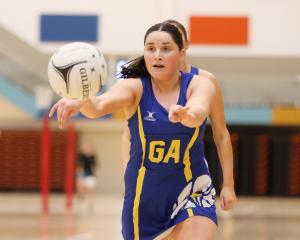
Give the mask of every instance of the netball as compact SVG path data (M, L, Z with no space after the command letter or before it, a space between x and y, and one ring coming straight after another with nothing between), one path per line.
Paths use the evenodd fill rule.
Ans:
M75 42L64 45L55 52L50 59L48 66L48 78L51 86L58 95L65 98L74 99L79 99L83 100L96 95L101 88L105 83L107 76L106 71L107 67L105 59L102 53L96 48L88 43L80 42Z

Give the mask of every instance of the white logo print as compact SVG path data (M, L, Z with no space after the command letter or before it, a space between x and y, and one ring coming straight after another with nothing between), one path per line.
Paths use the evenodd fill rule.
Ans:
M183 190L179 195L177 201L173 206L173 212L171 216L171 219L175 219L173 218L181 211L185 209L189 209L199 207L199 206L203 208L210 208L214 206L215 202L216 191L212 185L212 182L210 176L206 175L200 175L194 182L190 182Z
M145 120L152 121L156 121L156 120L153 115L154 115L155 112L152 112L148 111L147 110L148 116L144 117Z

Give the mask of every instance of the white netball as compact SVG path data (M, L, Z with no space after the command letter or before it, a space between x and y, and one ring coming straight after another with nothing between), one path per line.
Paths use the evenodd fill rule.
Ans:
M50 58L48 66L48 78L51 86L58 95L65 98L83 100L96 95L105 83L107 78L107 65L103 54L95 47L87 43L81 42L73 42L60 47Z

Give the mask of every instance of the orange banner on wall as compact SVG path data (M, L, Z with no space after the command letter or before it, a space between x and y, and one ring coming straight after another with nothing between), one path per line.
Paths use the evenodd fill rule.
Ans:
M191 16L189 25L190 29L190 40L192 44L202 44L239 45L248 45L248 27L249 21L248 17L233 17L201 16Z
M273 109L272 118L273 124L278 125L300 125L300 108L284 107L276 107Z

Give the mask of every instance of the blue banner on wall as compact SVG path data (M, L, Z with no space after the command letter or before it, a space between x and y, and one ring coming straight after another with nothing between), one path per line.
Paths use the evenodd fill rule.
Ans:
M42 14L40 18L40 40L43 42L61 42L78 41L93 42L97 42L98 38L98 25L99 20L97 15L46 15Z

